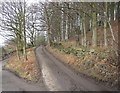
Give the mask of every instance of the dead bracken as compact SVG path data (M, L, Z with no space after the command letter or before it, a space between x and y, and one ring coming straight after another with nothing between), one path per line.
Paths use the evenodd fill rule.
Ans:
M15 55L10 58L8 62L5 66L5 68L10 70L11 71L15 72L17 74L21 77L31 81L36 81L38 77L39 73L38 67L37 66L36 59L34 51L34 47L33 49L26 50L28 51L28 59L26 62L22 56L21 59L22 60L18 60L16 56Z

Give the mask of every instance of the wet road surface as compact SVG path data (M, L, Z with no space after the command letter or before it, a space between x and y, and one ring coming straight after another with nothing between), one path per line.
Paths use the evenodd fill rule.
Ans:
M35 84L31 84L26 82L20 78L16 76L12 73L6 70L2 70L2 90L5 91L106 91L111 90L105 87L100 86L94 82L79 75L75 73L74 72L70 67L66 66L61 62L59 61L48 52L44 47L41 46L36 49L36 54L37 60L39 64L42 74L42 76L41 76L43 80L42 81L44 82L39 82ZM4 61L3 63L5 63Z
M59 61L53 56L44 48L42 46L38 48L37 47L36 53L39 63L41 67L41 70L43 75L44 81L46 85L50 91L106 91L110 90L110 89L98 85L94 82L87 79L75 73L74 72L71 68L67 67L61 62Z
M28 91L45 91L46 89L43 83L42 81L41 83L41 80L37 83L36 84L32 83L28 83L26 82L22 79L18 77L14 74L6 70L2 70L2 91L25 91L23 92ZM3 67L6 62L1 62L3 63Z
M2 91L41 91L45 90L43 86L41 85L43 84L29 84L27 83L23 80L19 78L12 73L8 71L4 70L3 69L2 80Z

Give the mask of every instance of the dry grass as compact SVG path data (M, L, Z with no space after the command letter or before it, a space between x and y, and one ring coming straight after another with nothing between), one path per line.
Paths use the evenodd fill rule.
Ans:
M36 63L36 59L34 51L34 49L30 48L32 49L28 49L27 51L28 59L26 62L22 56L20 60L17 59L16 55L12 56L9 60L5 67L10 70L17 73L19 76L28 80L33 81L37 80L37 77L39 73L38 74L38 69Z
M47 47L47 49L57 57L61 59L61 61L64 61L68 63L69 64L74 64L74 62L75 62L77 57L76 57L71 54L68 55L63 52L62 52L57 49L51 47Z
M54 55L58 58L60 59L64 62L70 65L71 66L75 69L81 72L82 73L95 78L101 81L102 81L106 82L111 83L112 86L115 86L117 83L117 71L116 66L113 65L108 62L107 57L105 59L101 59L96 56L92 55L87 55L79 57L79 58L71 54L66 54L63 52L62 52L55 48L49 47L46 48ZM95 50L97 53L105 51L104 52L107 50L104 48L96 48ZM110 52L109 54L111 54Z

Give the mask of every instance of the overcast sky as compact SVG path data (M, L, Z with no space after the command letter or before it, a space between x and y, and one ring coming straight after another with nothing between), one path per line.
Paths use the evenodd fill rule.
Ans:
M0 46L3 46L6 39L7 38L0 35ZM41 1L45 1L43 0L26 0L29 5L32 3L38 2ZM2 2L10 1L11 0L0 0L0 4ZM0 34L4 34L4 32L0 32ZM12 0L15 1L19 1L17 0ZM1 21L0 23L1 25Z

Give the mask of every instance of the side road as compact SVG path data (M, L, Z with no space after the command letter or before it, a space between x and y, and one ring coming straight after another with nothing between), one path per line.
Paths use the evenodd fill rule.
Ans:
M42 77L36 84L34 83L28 83L26 82L22 79L18 77L13 73L12 73L9 71L4 69L4 67L4 66L7 61L8 60L1 61L2 64L1 64L3 67L2 71L1 72L2 74L0 78L2 78L2 82L1 80L2 86L2 91L21 91L25 92L26 91L47 91L46 87L45 87L43 82L42 81Z
M4 70L3 69L2 76L2 91L45 91L46 90L43 85L42 83L32 84L31 84L24 82L25 81L16 76L12 73L8 71Z

